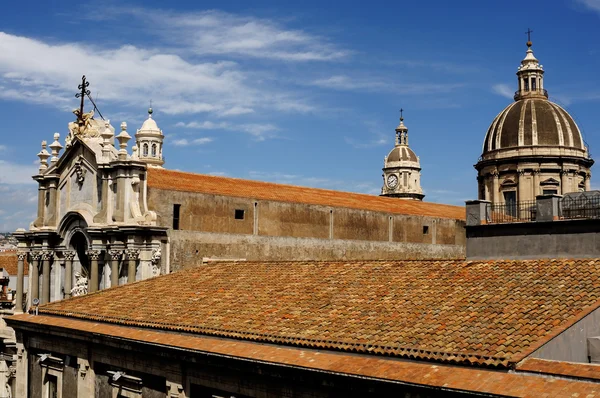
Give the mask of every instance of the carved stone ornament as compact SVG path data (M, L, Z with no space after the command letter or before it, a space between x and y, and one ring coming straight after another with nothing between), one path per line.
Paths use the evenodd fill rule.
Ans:
M139 258L140 250L138 249L127 249L126 252L128 259L132 260L136 260Z
M82 275L78 272L76 272L75 275L75 285L71 290L72 297L84 295L88 293L88 279Z
M47 261L53 258L54 252L50 251L42 251L41 253L41 257L43 261Z
M76 253L75 251L64 251L63 254L64 258L66 261L70 261L74 260Z
M24 261L27 255L27 252L23 251L19 251L17 252L18 260L20 261Z
M113 249L111 250L109 250L109 254L112 260L117 260L121 259L123 252L123 250L119 250Z
M75 163L75 168L74 168L76 176L76 180L77 184L81 187L82 186L84 181L85 181L85 176L87 172L87 170L82 166L83 160L83 156L82 158L81 154Z
M160 268L159 264L161 257L161 249L160 247L158 248L153 250L151 258L152 266L152 272L153 276L156 276L160 275Z
M87 254L90 260L99 260L100 258L101 252L98 250L89 250L88 249Z

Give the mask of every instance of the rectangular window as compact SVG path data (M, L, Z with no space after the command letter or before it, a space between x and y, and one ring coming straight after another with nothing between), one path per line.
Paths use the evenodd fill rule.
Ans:
M181 205L179 204L174 204L173 207L173 229L175 230L179 230L180 226L180 209Z
M556 195L558 193L556 189L544 189L543 191L543 195Z
M425 225L424 227L423 225L423 235L428 235L429 231L429 226Z
M536 90L536 84L537 80L536 78L532 78L532 90Z
M517 215L517 201L516 192L514 191L507 191L503 193L505 204L505 214L514 217L518 216Z
M234 216L236 220L243 220L245 215L245 211L241 209L236 209L235 212Z
M529 91L529 80L527 77L525 80L524 78L524 82L525 88L524 86L525 91Z
M58 398L58 381L56 376L54 375L47 375L47 388L48 398Z

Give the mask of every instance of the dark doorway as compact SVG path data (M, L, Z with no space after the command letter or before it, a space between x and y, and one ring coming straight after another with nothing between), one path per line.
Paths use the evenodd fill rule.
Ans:
M88 246L86 238L82 232L76 232L71 239L70 243L73 248L76 252L78 258L81 265L81 273L83 277L89 278L90 270L89 262L87 254Z

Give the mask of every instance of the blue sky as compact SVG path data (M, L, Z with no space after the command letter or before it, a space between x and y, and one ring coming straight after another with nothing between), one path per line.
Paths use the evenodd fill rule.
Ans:
M380 191L382 159L392 147L399 108L404 108L412 148L420 156L426 201L459 204L476 197L476 175L472 165L478 160L485 132L496 114L509 104L516 87L516 69L525 54L526 30L532 28L535 54L545 68L545 85L552 100L564 106L575 117L594 156L600 149L596 117L600 104L600 47L600 0L460 1L385 2L333 1L145 1L76 3L63 1L6 2L0 17L0 232L26 226L35 218L36 187L30 176L36 173L37 155L42 139L51 142L54 131L64 136L78 101L73 97L82 74L87 76L101 113L116 126L126 120L131 134L142 124L151 99L156 119L166 136L164 152L168 168L196 172L376 194Z

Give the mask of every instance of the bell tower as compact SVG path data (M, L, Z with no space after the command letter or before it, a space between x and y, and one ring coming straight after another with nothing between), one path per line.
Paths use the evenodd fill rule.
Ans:
M401 109L400 123L395 130L395 146L384 159L383 178L383 186L381 192L381 196L387 196L405 199L422 200L425 196L422 191L420 183L420 173L421 169L419 159L413 151L408 147L408 129L403 122L403 110Z
M136 144L138 148L139 160L146 163L151 167L157 167L162 168L164 161L162 153L162 149L164 137L162 130L160 130L152 116L153 114L153 108L148 108L148 118L136 133Z

